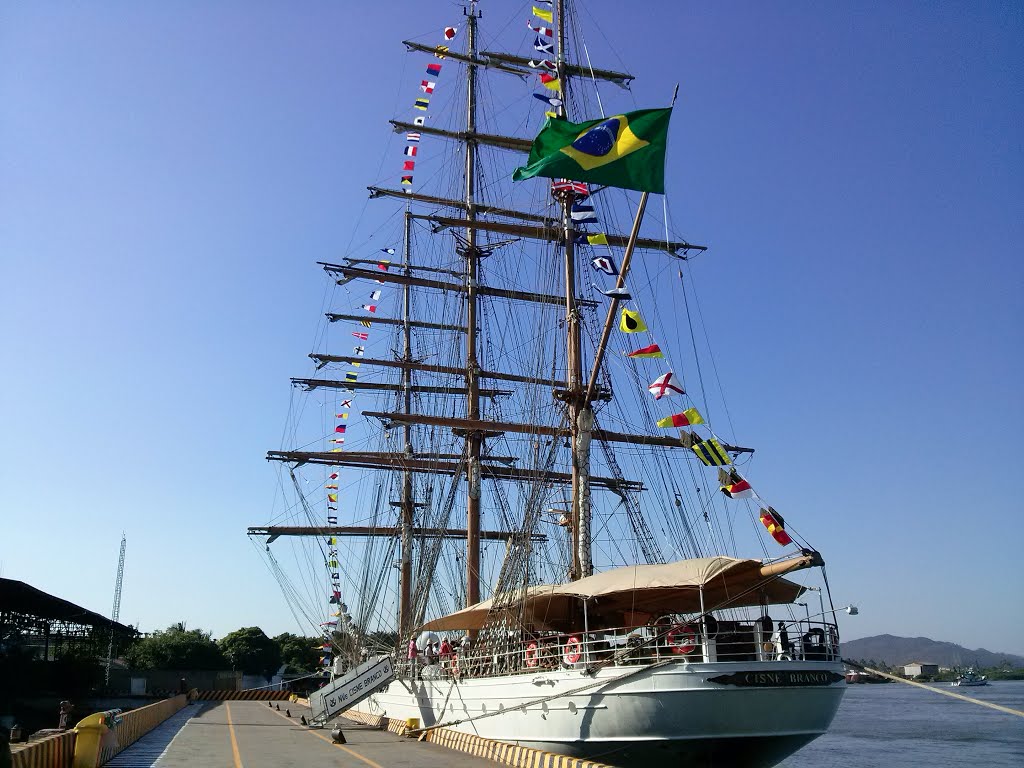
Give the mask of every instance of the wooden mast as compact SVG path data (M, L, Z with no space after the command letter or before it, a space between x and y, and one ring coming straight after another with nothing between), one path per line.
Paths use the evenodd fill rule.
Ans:
M607 338L603 338L588 378L584 376L581 319L581 309L596 304L578 296L572 206L578 195L570 190L558 192L559 216L550 217L479 204L476 193L477 149L482 145L527 152L531 141L477 132L477 67L490 65L478 51L478 0L467 0L467 54L444 51L443 57L466 63L466 131L462 133L391 121L396 130L412 129L465 143L465 186L462 201L371 186L371 197L405 196L405 256L402 269L383 273L354 265L372 264L374 260L346 259L344 265L321 263L325 270L338 276L339 285L360 278L402 285L404 302L402 320L376 319L380 322L403 326L403 353L400 360L377 361L361 358L361 363L401 368L400 384L303 379L291 380L309 389L320 387L403 392L403 414L375 413L401 424L405 440L402 453L347 455L297 451L269 451L268 459L304 464L334 463L402 472L402 489L398 530L401 545L399 607L399 628L403 635L412 629L412 548L416 530L413 472L466 473L468 483L466 529L447 529L446 534L466 537L466 604L480 602L480 541L493 533L481 531L481 479L559 482L571 486L569 579L580 579L592 574L591 489L642 490L641 483L590 475L591 439L686 448L688 438L620 434L594 429L593 401L609 395L596 385ZM566 382L482 370L478 357L480 296L562 306L566 313ZM483 285L480 281L480 260L485 253L478 243L480 231L563 244L565 294L549 295ZM565 403L568 424L558 429L487 421L481 415L481 398L504 396L512 392L481 388L482 378L559 387L553 395ZM502 431L565 435L571 439L571 472L567 474L507 467L484 455L484 438ZM430 220L436 233L444 228L465 229L457 252L467 260L461 272L413 265L410 260L411 219ZM467 333L465 370L414 360L411 346L411 327ZM410 291L414 286L461 293L466 301L466 326L411 320ZM583 74L620 82L632 76L580 67L567 61L565 0L556 0L556 72L561 85L559 117L568 118L568 78ZM414 423L436 423L451 427L466 438L466 450L463 456L416 454L411 433ZM690 250L704 251L704 245L638 238L639 216L629 237L607 233L609 244L628 247L618 285L623 283L634 248L658 249L685 259ZM439 420L411 412L413 392L467 396L466 418L444 417ZM412 371L465 374L465 387L414 385ZM409 208L410 201L461 209L462 218L412 214ZM347 356L313 355L319 367L329 362L346 362ZM496 215L537 225L479 219L480 215ZM423 277L420 270L461 278L447 281ZM328 314L328 320L362 320L362 315ZM493 66L520 76L528 73L515 67ZM438 53L437 49L410 44L411 48ZM376 535L352 528L352 535ZM617 300L608 315L613 318Z
M571 214L575 193L566 190L560 196L565 264L565 276L568 388L565 394L571 433L571 548L569 579L576 580L593 574L591 553L590 526L591 509L590 502L589 456L593 421L593 410L584 397L580 317L580 309L575 300L576 290L576 269L574 247L574 228ZM568 71L565 53L565 23L564 0L557 0L557 36L556 69L561 89L562 105L559 109L563 118L568 118Z
M467 417L472 420L480 420L479 367L477 356L478 305L477 294L479 255L476 244L476 230L472 225L476 218L475 199L476 143L474 137L476 133L476 67L474 63L467 63L467 138L465 148L465 168L466 274L467 339L466 346ZM480 601L480 533L481 485L480 461L483 440L482 433L478 431L467 434L467 468L468 492L467 512L466 601L468 607ZM477 31L476 0L470 0L467 16L468 57L475 62L477 50Z
M412 471L407 467L403 470L402 493L400 502L401 514L399 622L399 638L404 641L411 629L412 585L412 560L414 513L413 482ZM406 282L403 287L403 362L412 363L411 332L411 286ZM403 254L403 270L406 276L411 275L411 215L407 204L404 219ZM401 369L404 413L412 414L412 367L407 365ZM412 424L407 422L403 427L403 452L408 459L413 457Z

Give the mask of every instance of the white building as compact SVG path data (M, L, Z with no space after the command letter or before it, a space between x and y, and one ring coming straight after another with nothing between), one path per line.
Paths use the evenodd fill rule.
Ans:
M939 670L938 664L927 663L923 662L913 662L903 666L903 674L907 677L930 676L938 674Z

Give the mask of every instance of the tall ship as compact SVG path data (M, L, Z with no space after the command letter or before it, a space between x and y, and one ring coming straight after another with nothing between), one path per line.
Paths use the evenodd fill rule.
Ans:
M695 287L708 249L679 231L664 193L685 181L671 150L676 95L668 87L663 103L646 108L631 102L631 74L592 60L583 22L571 13L581 4L535 0L522 8L527 24L506 22L510 7L470 0L428 38L404 41L412 75L397 107L385 178L369 187L370 203L346 254L320 263L328 288L308 374L292 379L295 390L281 449L267 454L279 471L280 489L267 525L249 528L298 621L321 639L324 668L338 675L373 658L389 657L396 677L357 705L354 711L590 759L612 765L772 766L828 730L845 689L838 631L823 557L780 512L787 502L759 495L751 464L755 451L735 435L709 340L719 309L701 302ZM485 36L485 9L501 38Z

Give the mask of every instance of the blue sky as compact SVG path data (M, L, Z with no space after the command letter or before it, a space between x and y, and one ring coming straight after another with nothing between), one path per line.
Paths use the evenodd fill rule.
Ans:
M419 61L404 53L402 38L431 38L462 15L452 3L393 2L383 17L337 3L109 3L101 4L7 3L0 10L0 335L5 374L0 380L0 572L104 613L109 611L121 531L129 540L121 619L151 630L181 619L219 634L254 623L273 633L299 629L244 531L268 518L276 482L264 451L280 446L292 375L305 374L325 285L315 262L348 254L369 184L391 179L396 150L387 119L405 115ZM652 17L622 19L621 3L585 2L595 62L637 74L631 100L642 107L660 104L681 83L670 152L669 206L685 233L713 247L693 270L722 321L710 327L738 436L759 448L758 478L825 555L836 601L858 603L862 615L844 620L844 636L918 635L1024 654L1016 450L1022 431L1022 319L1024 10L1016 3L667 3ZM481 2L488 43L529 55L521 26L529 5Z

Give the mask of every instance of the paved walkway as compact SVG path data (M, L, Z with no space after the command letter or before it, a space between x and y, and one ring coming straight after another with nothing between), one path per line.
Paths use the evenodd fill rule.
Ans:
M158 726L141 739L105 764L106 768L150 768L165 754L170 744L191 718L200 714L202 710L200 705L185 707Z
M201 766L232 768L305 768L309 766L359 768L494 768L495 763L432 744L397 736L388 732L341 720L348 744L336 745L331 740L330 729L308 729L299 722L300 715L310 718L309 709L295 704L280 702L280 712L263 701L227 701L187 707L107 764L113 768L179 768ZM292 718L285 717L285 709L290 710Z

